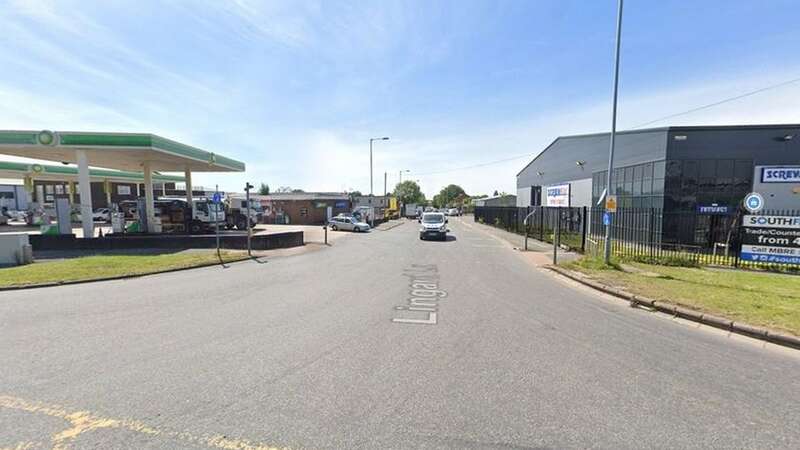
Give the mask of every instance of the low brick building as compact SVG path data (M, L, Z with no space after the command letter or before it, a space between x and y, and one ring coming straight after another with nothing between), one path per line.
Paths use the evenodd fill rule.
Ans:
M266 195L252 195L253 199L260 202L264 210L264 223L281 224L321 225L327 222L327 218L343 213L351 212L351 204L349 196L344 193L333 193L318 192L314 193L282 193Z

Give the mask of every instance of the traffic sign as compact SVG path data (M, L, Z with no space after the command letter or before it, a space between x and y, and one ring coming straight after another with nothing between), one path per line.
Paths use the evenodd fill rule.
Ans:
M750 213L755 213L763 209L764 205L764 198L759 194L755 192L752 192L745 197L744 202L744 206Z
M607 212L609 212L613 213L617 212L617 196L615 195L609 195L606 197L605 208Z
M609 212L605 212L603 215L603 222L604 226L608 226L611 225L611 220L612 222L611 215Z
M221 193L217 192L215 192L212 198L213 203L221 203L221 197L222 199Z

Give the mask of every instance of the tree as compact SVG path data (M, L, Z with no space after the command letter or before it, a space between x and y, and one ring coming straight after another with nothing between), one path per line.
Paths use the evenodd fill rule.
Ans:
M290 193L293 191L291 187L287 186L280 186L274 191L277 193Z
M351 202L355 202L356 197L361 197L362 195L362 193L360 191L356 190L348 193L349 198Z
M434 198L434 206L438 208L450 206L455 206L463 201L463 198L467 197L465 191L459 185L451 184L441 190Z
M402 204L420 204L425 202L425 197L417 183L412 180L408 180L396 185L393 194Z
M269 195L270 193L270 189L268 184L262 182L259 187L258 192L261 195Z

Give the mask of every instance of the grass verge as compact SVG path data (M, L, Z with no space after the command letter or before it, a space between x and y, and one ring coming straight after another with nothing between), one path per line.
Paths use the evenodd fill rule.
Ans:
M153 273L162 271L201 266L220 262L214 250L173 253L154 255L98 255L44 262L21 266L0 269L0 287L14 287L63 282L88 280ZM221 251L222 261L229 262L246 259L246 251Z
M800 336L800 276L783 274L707 268L672 267L631 262L620 265L617 261L608 266L596 258L585 258L564 265L563 267L581 272L602 283L623 289L628 292L658 300L667 301L712 314L723 316L736 321L787 332Z

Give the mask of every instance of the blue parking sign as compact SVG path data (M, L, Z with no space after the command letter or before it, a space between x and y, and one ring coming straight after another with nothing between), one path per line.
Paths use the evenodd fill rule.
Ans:
M212 198L213 203L220 203L221 201L221 195L219 192L215 192Z
M603 215L603 222L604 226L609 226L611 223L611 215L609 212L605 212Z

